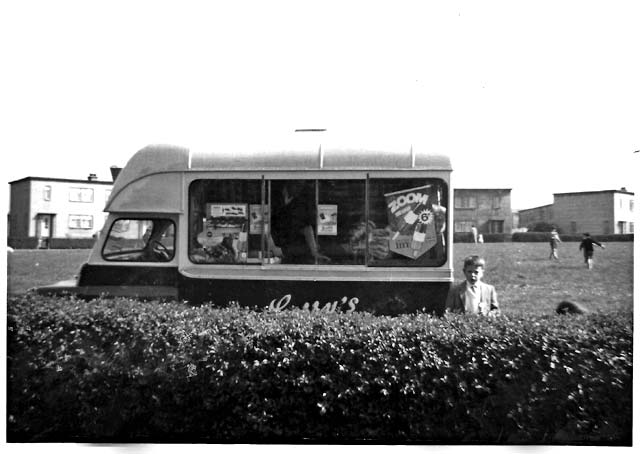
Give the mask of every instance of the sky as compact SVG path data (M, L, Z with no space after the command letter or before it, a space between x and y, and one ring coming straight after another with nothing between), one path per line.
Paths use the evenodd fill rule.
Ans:
M302 128L325 128L335 136L356 141L398 143L452 156L455 188L512 188L512 208L521 209L552 203L553 193L626 188L637 192L640 140L640 1L328 1L85 1L38 1L0 2L0 147L4 161L2 172L7 182L30 176L85 179L90 172L110 181L109 166L123 166L138 149L153 143L194 144L248 137L256 141ZM8 212L8 195L2 197L4 212Z

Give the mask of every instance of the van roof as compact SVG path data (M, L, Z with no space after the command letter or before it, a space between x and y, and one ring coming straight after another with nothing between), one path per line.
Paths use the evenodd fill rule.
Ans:
M449 157L439 154L431 154L411 146L398 147L382 146L365 147L351 146L341 146L308 141L304 142L281 144L274 146L249 146L238 143L212 147L200 147L191 149L173 145L149 145L135 153L117 177L107 209L121 190L140 179L150 175L194 171L277 171L306 170L310 171L353 170L451 170L451 163Z
M130 160L124 170L127 175L119 175L119 179L135 179L147 174L175 171L197 171L208 170L212 171L251 170L334 170L339 169L352 170L416 170L420 169L439 170L451 170L450 158L444 155L427 153L411 146L399 147L342 147L318 143L313 145L269 147L265 146L248 148L232 144L220 149L202 148L191 149L170 145L150 145L137 152Z

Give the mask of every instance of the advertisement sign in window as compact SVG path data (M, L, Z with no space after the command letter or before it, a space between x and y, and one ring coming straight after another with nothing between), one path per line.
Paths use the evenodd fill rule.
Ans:
M332 204L319 204L318 207L317 229L318 235L337 236L338 230L337 220L338 218L338 205Z
M249 216L249 233L253 235L254 234L263 234L263 225L267 232L269 231L269 210L267 205L255 204L251 204L249 208L250 213Z
M385 194L389 224L392 231L389 247L395 253L414 259L419 258L436 244L436 231L434 221L434 214L430 208L429 199L429 185Z
M204 220L203 231L198 235L197 240L203 247L210 261L214 263L234 263L246 261L247 255L247 204L206 204L206 210L207 216Z

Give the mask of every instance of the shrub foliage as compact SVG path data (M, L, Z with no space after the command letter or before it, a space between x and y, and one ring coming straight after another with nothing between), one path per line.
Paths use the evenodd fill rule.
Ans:
M550 238L549 233L543 232L517 232L512 235L512 242L548 242ZM592 238L601 242L634 242L634 234L597 234L592 236ZM560 234L561 240L565 242L579 242L584 238L582 234Z
M512 235L504 233L481 233L482 237L484 243L497 243L512 242ZM455 243L473 243L474 239L471 232L454 232L453 239Z
M388 443L463 443L592 444L627 445L631 444L632 322L630 313L482 318L451 315L439 319L425 314L379 317L364 313L340 314L313 313L297 309L278 312L240 308L191 307L178 303L141 302L125 299L84 301L64 298L51 299L29 295L8 300L8 441L177 442L333 442L372 441Z

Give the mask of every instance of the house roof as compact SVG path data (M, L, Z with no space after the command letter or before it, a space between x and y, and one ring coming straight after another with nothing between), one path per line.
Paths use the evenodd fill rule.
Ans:
M520 209L517 211L520 213L525 212L542 209L545 208L553 207L553 204L547 204L545 205L530 208Z
M29 176L27 177L9 182L11 184L29 181L59 182L70 183L94 184L103 185L113 185L113 181L105 181L82 179L68 179L62 178L40 177Z
M626 190L619 189L617 190L609 190L591 191L577 192L555 193L552 195L557 196L580 195L600 194L605 193L618 193L625 194L634 195L634 193Z
M511 188L454 188L455 191L463 190L468 191L510 191L513 189Z

